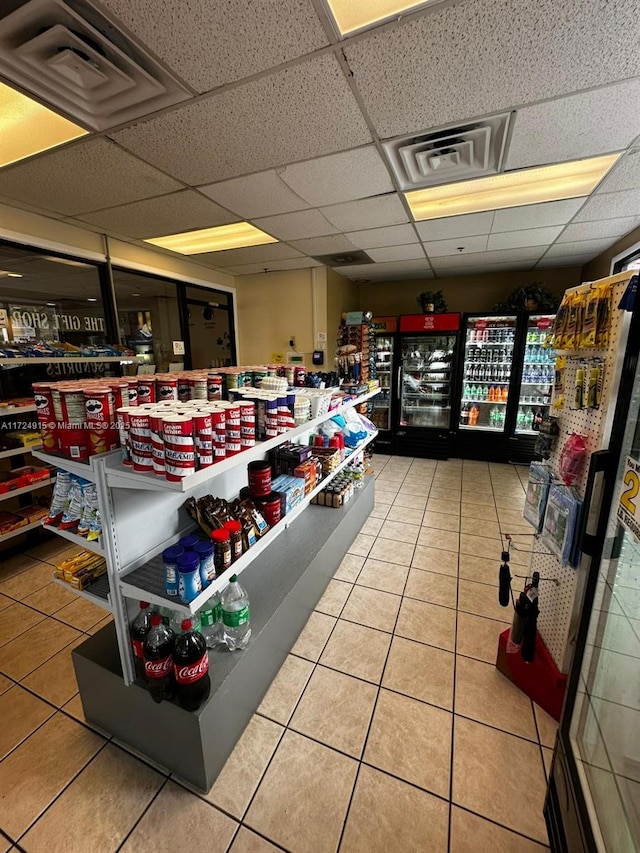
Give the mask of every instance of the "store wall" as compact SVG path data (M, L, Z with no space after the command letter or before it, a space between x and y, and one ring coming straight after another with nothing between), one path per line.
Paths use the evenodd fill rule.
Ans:
M491 311L496 303L505 300L514 288L539 281L560 297L565 289L579 284L582 279L580 267L569 268L491 273L427 280L423 279L360 284L359 309L370 310L377 316L421 313L416 300L418 294L426 290L442 290L449 310L457 312L474 312Z
M360 286L331 269L327 267L327 323L329 331L329 342L333 341L342 313L360 309Z
M640 226L622 238L602 254L595 258L583 267L583 281L595 281L599 279L610 275L612 259L640 241Z

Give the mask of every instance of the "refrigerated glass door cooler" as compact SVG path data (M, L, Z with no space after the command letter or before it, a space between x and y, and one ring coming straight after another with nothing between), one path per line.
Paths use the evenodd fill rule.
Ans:
M394 360L398 317L381 317L372 319L372 326L375 337L375 363L376 375L380 384L380 393L373 399L371 417L379 431L375 443L377 451L381 453L393 453L392 411L393 393Z

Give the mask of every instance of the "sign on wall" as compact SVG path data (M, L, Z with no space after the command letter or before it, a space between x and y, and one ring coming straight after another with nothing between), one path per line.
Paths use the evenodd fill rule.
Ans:
M616 514L618 521L632 533L636 541L640 543L640 463L628 455L622 480L622 486L617 506Z

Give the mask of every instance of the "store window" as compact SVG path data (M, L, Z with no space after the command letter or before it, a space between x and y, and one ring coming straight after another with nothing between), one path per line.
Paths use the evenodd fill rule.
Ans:
M192 368L221 367L236 364L236 357L233 316L233 302L231 294L223 291L186 285L185 292L188 317L189 343Z

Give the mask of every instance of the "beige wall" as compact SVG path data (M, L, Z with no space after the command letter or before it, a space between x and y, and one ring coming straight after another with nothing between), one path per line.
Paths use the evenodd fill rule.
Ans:
M607 277L611 271L611 262L614 257L640 241L640 229L639 227L622 238L602 254L595 258L583 267L583 281L595 281L601 278Z
M360 286L329 268L327 268L327 318L329 350L334 341L342 313L360 309Z
M580 284L581 272L579 267L574 268L490 273L430 280L414 280L360 284L359 309L370 310L377 316L420 313L416 298L420 292L427 290L442 290L449 309L456 312L472 312L491 311L497 302L505 300L515 287L537 281L543 282L549 289L560 296L566 288Z

